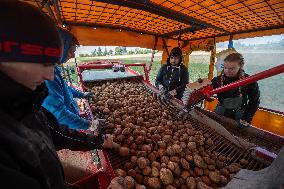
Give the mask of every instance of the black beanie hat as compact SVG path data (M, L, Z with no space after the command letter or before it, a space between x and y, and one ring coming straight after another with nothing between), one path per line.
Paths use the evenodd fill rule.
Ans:
M171 56L176 56L174 57L178 56L182 57L182 51L179 47L175 47L171 50L170 55Z
M37 8L27 3L16 1L4 0L0 0L0 14L1 12L0 21L0 62L19 62L42 63L59 63L61 58L62 50L62 46L61 42L55 23L45 14Z

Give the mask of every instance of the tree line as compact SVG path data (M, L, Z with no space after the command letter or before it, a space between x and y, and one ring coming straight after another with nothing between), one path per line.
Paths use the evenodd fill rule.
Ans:
M127 50L126 47L115 47L115 49L114 51L111 49L108 51L105 47L104 52L101 47L98 47L98 49L94 49L90 54L79 54L79 57L87 57L104 56L122 55L140 54L145 54L152 53L152 50L150 49L137 48L134 50ZM156 52L158 52L157 49Z
M263 49L278 50L284 50L284 38L277 42L268 42L265 44L246 44L239 42L234 42L234 48L236 49L247 50L245 49L252 50L252 49L259 50ZM221 43L217 44L217 47L227 47L228 45L228 43L226 42Z

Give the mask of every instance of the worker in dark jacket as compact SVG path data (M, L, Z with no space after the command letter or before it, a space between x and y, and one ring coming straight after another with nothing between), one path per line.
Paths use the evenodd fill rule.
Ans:
M183 95L185 88L188 83L189 77L188 70L185 66L182 61L182 52L180 48L176 47L171 50L171 51L166 64L161 67L156 78L156 80L155 84L162 94L168 96L173 96L178 99L181 99Z
M93 136L81 133L63 126L59 126L57 121L54 116L47 111L41 108L41 103L48 93L43 80L52 80L54 76L54 70L55 64L59 62L61 58L61 50L62 46L56 26L50 18L37 8L27 3L7 0L2 0L0 3L0 10L1 14L0 21L0 83L1 89L0 100L0 174L1 188L18 189L18 188L41 189L67 189L62 168L62 167L56 151L65 148L84 151L99 148L113 148L112 136L105 138L101 135Z
M218 114L234 119L239 122L240 129L252 122L251 121L259 105L260 101L260 93L259 88L257 82L255 82L245 86L234 89L220 93L217 95L219 103L216 107L215 112ZM241 54L237 53L233 53L229 55L224 59L224 68L220 76L213 78L212 81L213 88L217 88L226 85L244 78L248 76L243 70L244 64L244 59Z

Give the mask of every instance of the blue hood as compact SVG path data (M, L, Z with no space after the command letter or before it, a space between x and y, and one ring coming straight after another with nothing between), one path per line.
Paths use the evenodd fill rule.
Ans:
M60 28L58 28L58 30L60 35L61 41L62 39L63 48L62 59L61 57L60 63L64 63L68 61L67 59L68 57L68 52L72 41L74 37L70 32L64 29Z

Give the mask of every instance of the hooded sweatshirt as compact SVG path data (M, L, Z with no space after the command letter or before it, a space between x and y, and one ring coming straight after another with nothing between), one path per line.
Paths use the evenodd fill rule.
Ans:
M44 81L48 89L49 94L47 98L43 102L42 106L50 112L56 117L60 124L66 125L70 128L75 129L81 129L85 130L89 128L90 124L90 121L82 118L79 115L79 110L77 104L73 98L83 98L84 95L85 94L73 88L68 86L63 78L61 69L59 65L55 67L54 81ZM61 62L62 63L66 62L68 57L68 51L70 47L73 37L70 33L65 31L59 30L64 45L64 49L62 57Z
M180 62L178 65L174 66L170 64L170 61L168 57L167 64L162 66L160 69L156 78L156 80L155 84L157 88L160 85L162 85L165 90L169 91L176 90L177 94L175 97L175 98L180 99L182 98L185 88L188 83L189 79L188 69Z

